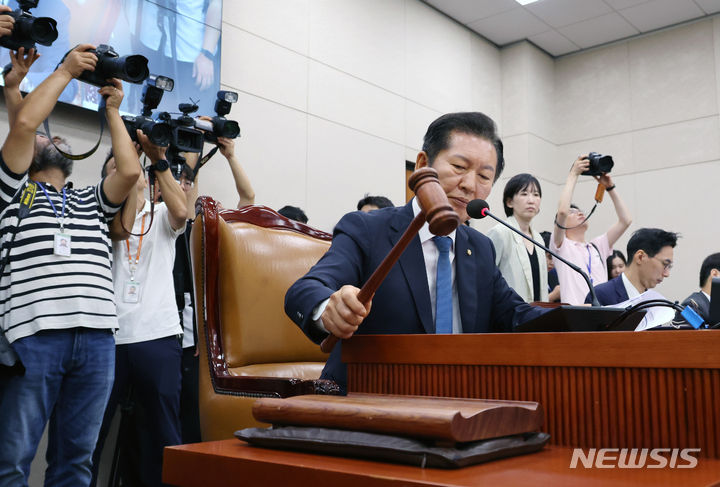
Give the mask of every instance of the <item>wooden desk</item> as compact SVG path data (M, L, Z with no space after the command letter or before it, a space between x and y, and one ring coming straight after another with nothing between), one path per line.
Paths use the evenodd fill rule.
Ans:
M690 487L715 485L720 479L720 460L701 458L696 469L636 469L632 470L569 468L572 450L559 447L548 447L538 453L510 458L456 470L422 469L415 467L252 447L238 440L227 440L169 447L165 448L163 476L164 482L181 487L231 486L258 487L326 487L469 486L515 486L590 487L611 485L615 487L635 486L679 486Z
M551 434L551 443L567 447L577 446L589 448L702 448L701 456L720 459L720 420L717 415L720 398L720 330L684 331L481 334L455 335L358 335L343 343L342 358L348 365L348 392L537 401L544 407L546 421L542 430Z

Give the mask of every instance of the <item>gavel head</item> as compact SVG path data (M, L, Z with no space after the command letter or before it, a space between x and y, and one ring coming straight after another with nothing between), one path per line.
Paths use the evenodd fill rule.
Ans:
M415 171L411 176L408 183L411 190L415 192L419 206L424 213L429 224L429 228L432 234L443 236L447 235L457 228L460 223L460 218L450 205L447 197L439 181L437 171L430 167L424 167Z

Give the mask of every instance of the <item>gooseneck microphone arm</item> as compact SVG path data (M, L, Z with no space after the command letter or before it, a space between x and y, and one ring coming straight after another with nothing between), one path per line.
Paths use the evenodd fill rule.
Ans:
M485 200L477 199L468 203L467 208L467 212L469 216L475 219L481 219L488 216L495 220L506 227L545 251L549 253L556 258L567 265L582 276L586 282L590 291L592 302L592 306L600 306L593 286L587 274L576 265L570 262L549 249L545 245L538 242L494 215L489 210L489 206Z

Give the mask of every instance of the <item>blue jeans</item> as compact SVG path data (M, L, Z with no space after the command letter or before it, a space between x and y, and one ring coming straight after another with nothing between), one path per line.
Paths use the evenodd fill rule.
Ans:
M64 330L46 330L15 341L12 345L26 368L25 374L4 379L0 386L0 486L26 486L31 464L46 423L50 420L47 456L48 467L45 476L45 486L88 486L91 478L91 459L102 421L104 411L112 386L114 374L114 339L111 331L82 328Z

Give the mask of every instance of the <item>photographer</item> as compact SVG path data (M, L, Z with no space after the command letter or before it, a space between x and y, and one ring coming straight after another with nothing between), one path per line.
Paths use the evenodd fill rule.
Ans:
M607 281L606 259L612 252L613 245L630 225L632 221L629 211L619 196L610 174L604 173L600 176L593 176L611 197L618 219L605 233L587 242L586 235L588 228L585 214L577 206L570 203L577 183L578 177L590 168L590 161L587 154L579 156L573 164L560 197L551 244L551 249L587 272L594 286ZM586 283L582 276L561 262L554 260L560 285L561 302L576 305L582 304L588 291Z
M51 75L17 105L10 131L0 152L0 252L3 264L0 286L2 329L25 370L24 374L2 378L0 387L0 485L26 485L31 463L46 424L50 420L45 485L88 485L91 477L91 458L112 384L114 364L114 342L112 332L118 325L113 293L108 222L118 210L140 173L138 162L118 109L123 97L122 86L117 79L99 90L106 101L106 116L117 161L117 171L94 186L76 189L65 182L72 170L72 161L65 158L52 145L44 144L34 161L36 129L51 112L63 89L86 70L94 70L97 60L88 43L74 48Z
M134 205L129 201L125 211L134 217L129 239L113 242L113 278L120 328L116 336L115 379L94 458L99 459L106 436L117 406L131 392L136 405L135 430L143 440L124 449L139 461L132 473L140 478L125 481L131 484L161 485L163 447L181 443L179 421L181 350L178 338L182 333L174 297L172 269L175 258L175 241L184 231L187 214L185 196L178 183L174 180L165 156L166 148L153 145L141 130L137 130L137 136L143 151L152 163L148 170L151 179L155 177L163 194L163 203L156 204L151 214L151 202L144 198L148 183L143 174L136 180ZM109 175L116 171L111 158L106 168Z

